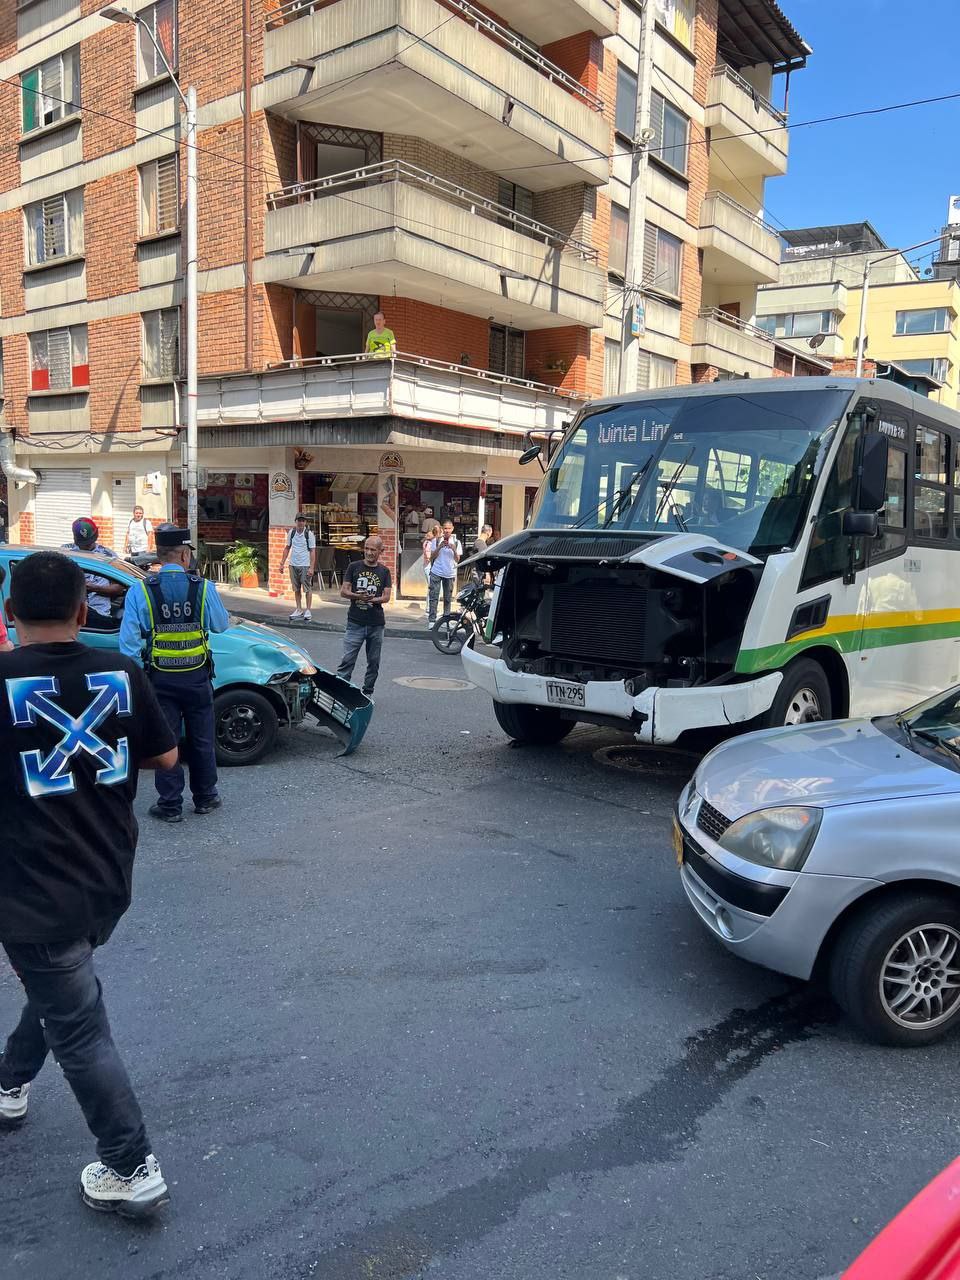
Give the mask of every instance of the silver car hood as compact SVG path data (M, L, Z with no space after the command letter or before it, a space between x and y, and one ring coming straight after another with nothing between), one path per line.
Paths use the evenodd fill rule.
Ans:
M960 793L960 772L930 761L880 731L869 720L859 719L777 729L751 734L722 745L705 758L695 776L697 792L731 821L760 808L786 804L811 804L825 807L848 803L862 803L905 796Z

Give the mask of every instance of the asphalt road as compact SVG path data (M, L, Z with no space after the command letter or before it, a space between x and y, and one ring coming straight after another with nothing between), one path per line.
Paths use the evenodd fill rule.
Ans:
M958 1151L957 1041L909 1054L862 1044L820 995L730 958L705 933L684 902L670 853L669 813L687 766L661 753L648 770L623 772L597 762L594 752L628 738L584 726L557 749L511 749L480 691L404 687L396 677L462 677L460 665L419 640L387 641L375 718L360 752L340 761L334 740L316 728L288 734L267 764L223 776L224 810L168 830L145 816L153 788L144 784L135 902L99 962L115 1032L134 1076L173 1203L146 1227L92 1214L77 1197L77 1172L94 1153L78 1109L52 1062L35 1083L27 1126L0 1136L0 1272L5 1280L213 1280L814 1280L839 1273L877 1229ZM0 967L0 1023L13 1024L20 1003L13 975ZM306 642L319 660L335 666L342 638L319 633Z

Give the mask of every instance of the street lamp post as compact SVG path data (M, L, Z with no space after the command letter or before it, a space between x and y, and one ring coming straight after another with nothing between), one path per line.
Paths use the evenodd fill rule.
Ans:
M184 135L186 150L186 195L185 204L186 238L185 287L186 315L186 421L187 451L186 469L187 517L192 542L197 546L198 534L198 432L197 428L198 322L198 158L196 142L197 120L197 103L195 87L189 86L182 90L160 43L139 15L119 6L109 6L100 10L100 15L110 21L135 24L149 37L181 101L184 111Z
M880 257L871 259L868 253L865 257L862 275L855 372L856 377L862 377L868 306L868 298L870 283L870 270L877 264L938 242L941 237L937 236L906 248L896 250Z

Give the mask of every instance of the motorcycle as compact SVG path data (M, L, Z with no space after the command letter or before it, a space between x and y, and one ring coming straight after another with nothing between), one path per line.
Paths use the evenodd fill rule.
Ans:
M490 599L484 584L472 581L457 594L457 601L463 608L444 614L437 621L431 632L431 637L436 648L442 653L453 655L459 654L469 638L473 636L484 640L484 629L490 606Z

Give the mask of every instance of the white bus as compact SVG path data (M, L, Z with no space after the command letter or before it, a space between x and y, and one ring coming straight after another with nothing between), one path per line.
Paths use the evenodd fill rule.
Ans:
M591 402L572 422L546 469L528 528L495 544L486 562L499 578L491 611L493 645L469 644L462 656L468 678L492 695L499 725L517 741L559 742L578 720L625 728L647 743L674 743L684 731L713 726L759 727L896 711L960 679L960 415L883 379L791 378L678 387Z

